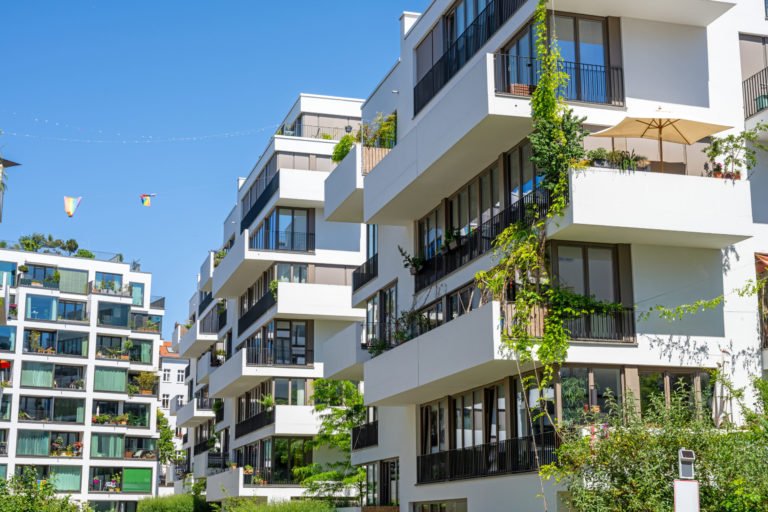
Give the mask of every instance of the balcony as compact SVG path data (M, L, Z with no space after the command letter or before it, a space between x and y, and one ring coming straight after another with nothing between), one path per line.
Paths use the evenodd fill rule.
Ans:
M556 432L548 432L535 436L535 445L533 437L518 438L466 448L421 455L417 456L417 484L423 484L538 471L539 467L556 461L555 453L558 445Z
M561 92L566 101L571 101L618 106L625 105L623 68L615 66L605 66L571 62L562 62L563 70L570 78L567 85ZM506 53L498 53L494 55L495 61L496 93L508 94L527 97L531 96L538 84L538 78L541 73L541 61L535 59L520 57Z
M371 281L373 279L378 276L378 254L375 254L360 266L353 271L353 292L355 292L364 285Z
M633 172L620 172L615 170L591 168L585 171L571 171L569 204L561 218L552 220L548 227L549 238L575 241L638 244L721 249L752 237L752 214L749 181L741 181L637 171Z
M94 294L112 296L110 297L128 298L132 298L132 291L130 285L120 286L113 281L103 282L91 281L89 284L89 293Z
M275 408L263 411L251 417L239 422L235 426L235 437L238 438L262 428L268 425L274 424L275 420Z
M745 115L745 129L754 129L757 124L768 122L768 67L747 78L743 83L743 96ZM760 134L760 141L765 142L768 137L764 132Z
M297 124L291 128L282 127L276 134L283 136L309 138L325 140L340 140L346 133L345 127L331 127L312 125Z
M190 359L199 357L218 341L218 333L210 333L204 332L200 321L196 321L186 332L182 334L179 345L179 352L181 357Z
M382 406L424 403L448 394L458 393L504 377L516 371L515 361L506 354L501 338L502 315L499 302L492 302L452 320L389 350L365 363L364 378L366 385L366 404ZM636 349L635 312L628 308L616 313L586 317L567 321L565 327L570 330L572 343L567 360L572 361L595 361L595 344L599 345L601 354L616 352L612 357L632 357L627 353ZM530 322L530 336L537 337L543 333L546 308L534 309ZM505 317L512 318L509 312Z
M462 236L454 243L455 247L447 246L442 252L427 260L415 276L415 290L419 291L484 254L489 253L493 247L493 242L504 229L513 224L520 222L529 227L538 218L545 216L550 206L550 195L546 189L541 189L528 194L487 221L471 232Z
M364 331L362 322L353 322L323 341L319 348L322 354L324 377L331 379L359 381L363 380L363 364L370 359L370 355L364 343Z
M204 311L206 310L208 306L212 303L214 299L213 295L209 292L210 293L206 293L200 301L198 308L198 316L202 316Z
M213 399L209 398L204 398L198 397L190 401L176 410L176 423L177 427L186 428L191 428L207 422L215 418L215 414L212 408L213 404ZM173 413L173 408L171 412Z
M18 278L18 287L26 287L41 288L53 290L59 290L59 282L55 280L51 279L47 279L43 280L30 278Z
M391 148L387 147L371 147L355 144L350 152L328 176L325 180L325 204L324 209L327 220L335 222L352 222L359 223L363 221L363 179L389 152Z
M260 472L256 477L256 486L254 482L254 475L244 475L243 467L239 467L234 470L225 471L209 476L206 482L206 499L210 502L220 501L233 497L256 497L265 500L275 496L275 489L268 486L269 478ZM281 485L280 496L284 499L289 499L293 497L300 497L303 493L303 489L296 487L289 488Z
M352 440L352 450L358 450L369 447L378 445L378 421L364 424L353 428L351 436Z
M281 318L292 319L334 320L343 321L358 321L364 318L364 310L351 308L351 287L343 285L334 285L310 283L298 283L278 282L276 298L270 293L265 295L238 320L238 336L242 336L252 326L256 324L269 312L271 317L276 315Z
M222 365L223 356L221 359L215 353L211 352L207 354L203 354L197 362L197 368L196 379L198 384L203 384L207 383L211 374Z
M296 364L291 364L289 359L281 359L284 355L253 349L243 348L235 352L220 368L209 376L209 395L219 398L235 397L251 389L260 383L274 377L297 378L316 378L322 376L322 367L320 363L312 365L310 349L301 360L295 359Z
M215 251L209 251L205 259L201 265L199 273L199 279L198 286L200 290L207 291L211 291L213 273L214 269Z

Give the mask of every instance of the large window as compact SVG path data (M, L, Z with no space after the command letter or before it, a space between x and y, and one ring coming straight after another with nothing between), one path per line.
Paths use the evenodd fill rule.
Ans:
M15 262L0 261L0 285L7 286L11 287L16 285L16 276L17 266Z
M21 475L25 467L29 467L35 470L38 480L50 480L56 492L80 492L81 480L81 468L78 466L56 466L38 465L34 466L16 465L16 473Z
M104 302L98 302L98 324L104 326L108 326L120 328L128 328L129 326L130 305Z
M86 302L80 302L60 300L58 306L58 320L65 320L81 322L87 321L86 310Z
M109 273L103 272L95 272L95 281L100 289L111 290L122 290L122 276L118 274Z
M507 160L507 177L509 196L509 204L512 205L531 192L540 187L543 180L543 174L536 172L532 160L532 148L529 141L526 141L509 151L505 156Z
M118 459L123 458L124 452L124 437L120 434L91 433L91 458L101 458Z
M21 387L46 388L76 390L80 390L84 389L84 368L80 366L63 365L50 363L26 361L22 362L21 381Z
M308 269L307 264L291 263L277 263L275 275L277 281L282 282L303 283L307 283Z
M56 268L38 265L28 265L28 269L25 273L24 277L36 281L42 282L49 281L53 280L56 272Z
M48 296L27 295L26 302L26 313L25 318L31 320L38 320L53 321L57 319L57 298Z
M395 332L397 328L397 284L395 283L390 286L379 291L375 295L368 299L366 309L366 340L369 345L379 342L392 346L395 340Z
M127 371L124 369L116 368L96 367L94 371L94 391L125 393L127 384Z
M451 224L451 229L461 236L466 236L474 230L479 228L481 224L487 222L501 211L501 192L500 174L495 166L482 173L452 196L449 203L449 216Z
M300 321L275 320L275 346L274 363L288 365L305 365L312 361L308 353L308 348L311 349L308 345L307 321Z
M132 305L137 306L143 306L144 302L144 283L130 283L131 292L132 296Z
M250 248L260 250L298 251L299 252L314 250L314 229L312 211L304 209L279 207L272 211L270 215L251 233Z
M16 326L0 326L0 351L15 351Z
M556 244L557 261L556 276L560 285L569 289L575 293L608 302L616 302L618 298L617 259L615 246L591 246L564 244Z
M84 399L78 399L58 397L54 398L34 397L29 397L21 396L19 404L19 421L50 421L68 423L75 423L82 424L84 421Z
M611 407L619 407L622 399L622 377L620 368L599 368L565 367L560 370L563 421L566 425L583 422L585 413L598 414L604 414L610 412Z

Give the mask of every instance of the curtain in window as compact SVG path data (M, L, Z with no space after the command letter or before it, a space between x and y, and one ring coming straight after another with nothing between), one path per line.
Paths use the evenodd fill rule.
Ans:
M53 365L48 363L30 362L24 362L22 367L21 378L21 386L52 388L53 380Z
M81 468L77 466L51 466L50 469L52 484L57 491L80 491L81 479Z
M123 492L133 492L148 493L152 491L152 468L125 468L123 471Z
M144 363L152 363L152 342L138 342L140 347L140 361Z
M114 368L108 368L96 367L94 377L95 377L94 386L94 391L119 392L126 392L126 387L127 374L124 369Z
M26 430L19 430L18 434L16 455L20 455L34 456L48 456L50 451L49 434L47 431Z
M98 458L114 458L118 459L123 458L124 447L122 435L92 433L91 452L91 457Z
M144 298L144 284L140 283L131 283L132 300L132 304L138 306L143 306Z
M84 423L84 400L78 399L73 399L57 398L54 403L54 421Z
M67 269L59 269L60 280L59 283L59 289L63 292L82 294L87 294L88 276L87 271L82 271Z

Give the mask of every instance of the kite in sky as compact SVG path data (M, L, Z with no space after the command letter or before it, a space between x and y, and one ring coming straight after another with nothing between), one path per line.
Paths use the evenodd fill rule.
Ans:
M151 197L156 197L157 194L152 193L154 194L141 194L140 197L141 202L143 206L148 207L152 206L151 205Z
M82 197L76 197L64 196L64 209L69 218L73 216L81 201Z

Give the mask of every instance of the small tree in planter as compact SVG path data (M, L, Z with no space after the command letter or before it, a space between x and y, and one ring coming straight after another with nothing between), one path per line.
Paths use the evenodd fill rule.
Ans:
M133 342L129 339L128 339L123 343L123 347L122 352L120 356L122 360L129 360L130 358L130 352L134 346Z
M757 151L768 151L768 146L760 141L760 135L768 130L768 123L759 123L752 129L721 137L712 137L710 143L703 151L709 159L711 168L705 167L706 171L717 177L720 171L723 177L729 179L740 179L742 170L748 173L757 165ZM723 161L721 166L718 160Z
M140 372L136 378L134 379L140 390L140 393L144 395L151 395L153 392L156 380L155 374L151 372L146 371L144 372Z
M270 394L263 396L260 401L261 406L266 410L270 410L274 408L275 404L275 402L274 397Z

